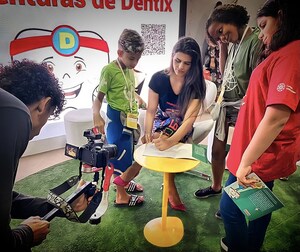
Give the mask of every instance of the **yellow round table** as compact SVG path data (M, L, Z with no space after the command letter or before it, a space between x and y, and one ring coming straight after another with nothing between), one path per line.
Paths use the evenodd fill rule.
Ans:
M169 174L172 173L184 172L194 168L199 164L200 160L182 159L169 158L163 157L143 156L146 145L147 144L143 144L136 149L134 153L134 157L135 161L145 168L156 171L164 173L163 182L162 209L162 216L158 218L152 220L147 223L144 228L144 235L147 240L154 245L161 247L169 247L174 245L181 241L184 233L183 222L177 217L167 216L168 201L169 179Z

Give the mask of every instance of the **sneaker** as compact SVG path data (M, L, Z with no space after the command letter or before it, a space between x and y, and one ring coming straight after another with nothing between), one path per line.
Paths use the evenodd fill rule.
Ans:
M222 237L220 243L222 251L223 251L227 252L228 251L228 247L226 243L226 238L224 237Z
M218 219L222 220L221 214L219 209L215 214L215 217Z
M194 194L194 196L200 199L207 198L209 197L218 195L222 193L222 189L221 189L218 191L217 192L213 190L211 186L208 187L203 189L201 189L197 190Z

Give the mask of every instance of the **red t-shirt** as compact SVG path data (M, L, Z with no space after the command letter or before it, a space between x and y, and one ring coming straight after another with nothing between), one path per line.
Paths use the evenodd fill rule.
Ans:
M263 181L267 182L281 177L288 176L296 170L296 163L300 158L300 55L300 39L289 44L268 56L261 64L256 67L251 76L248 89L244 99L244 103L241 107L236 124L227 162L227 166L231 172L235 175L240 163L243 153L247 147L264 115L267 106L277 104L283 104L290 108L292 112L288 121L280 133L266 151L252 165L252 171L256 173Z

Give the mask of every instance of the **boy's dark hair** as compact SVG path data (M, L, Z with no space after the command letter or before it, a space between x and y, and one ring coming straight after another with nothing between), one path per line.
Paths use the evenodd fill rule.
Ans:
M48 69L46 63L37 63L26 59L21 60L23 61L14 61L10 64L5 66L1 64L0 67L0 87L7 91L16 97L20 100L26 105L31 105L44 97L50 97L50 107L55 109L54 110L53 114L55 118L60 114L63 108L65 101L64 94L60 86L58 81L55 77Z
M215 8L223 4L222 1L217 1L214 7Z
M137 31L130 29L124 29L119 38L118 43L119 47L128 53L140 53L144 51L144 43L143 39Z

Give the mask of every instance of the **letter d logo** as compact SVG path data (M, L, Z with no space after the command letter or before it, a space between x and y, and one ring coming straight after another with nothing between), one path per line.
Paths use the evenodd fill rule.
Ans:
M76 30L69 26L59 26L53 30L52 35L52 46L55 51L59 54L63 56L70 56L75 54L79 49L79 36Z
M73 35L69 33L64 32L60 32L62 33L59 33L59 44L61 49L70 49L74 47L75 45L75 40Z

